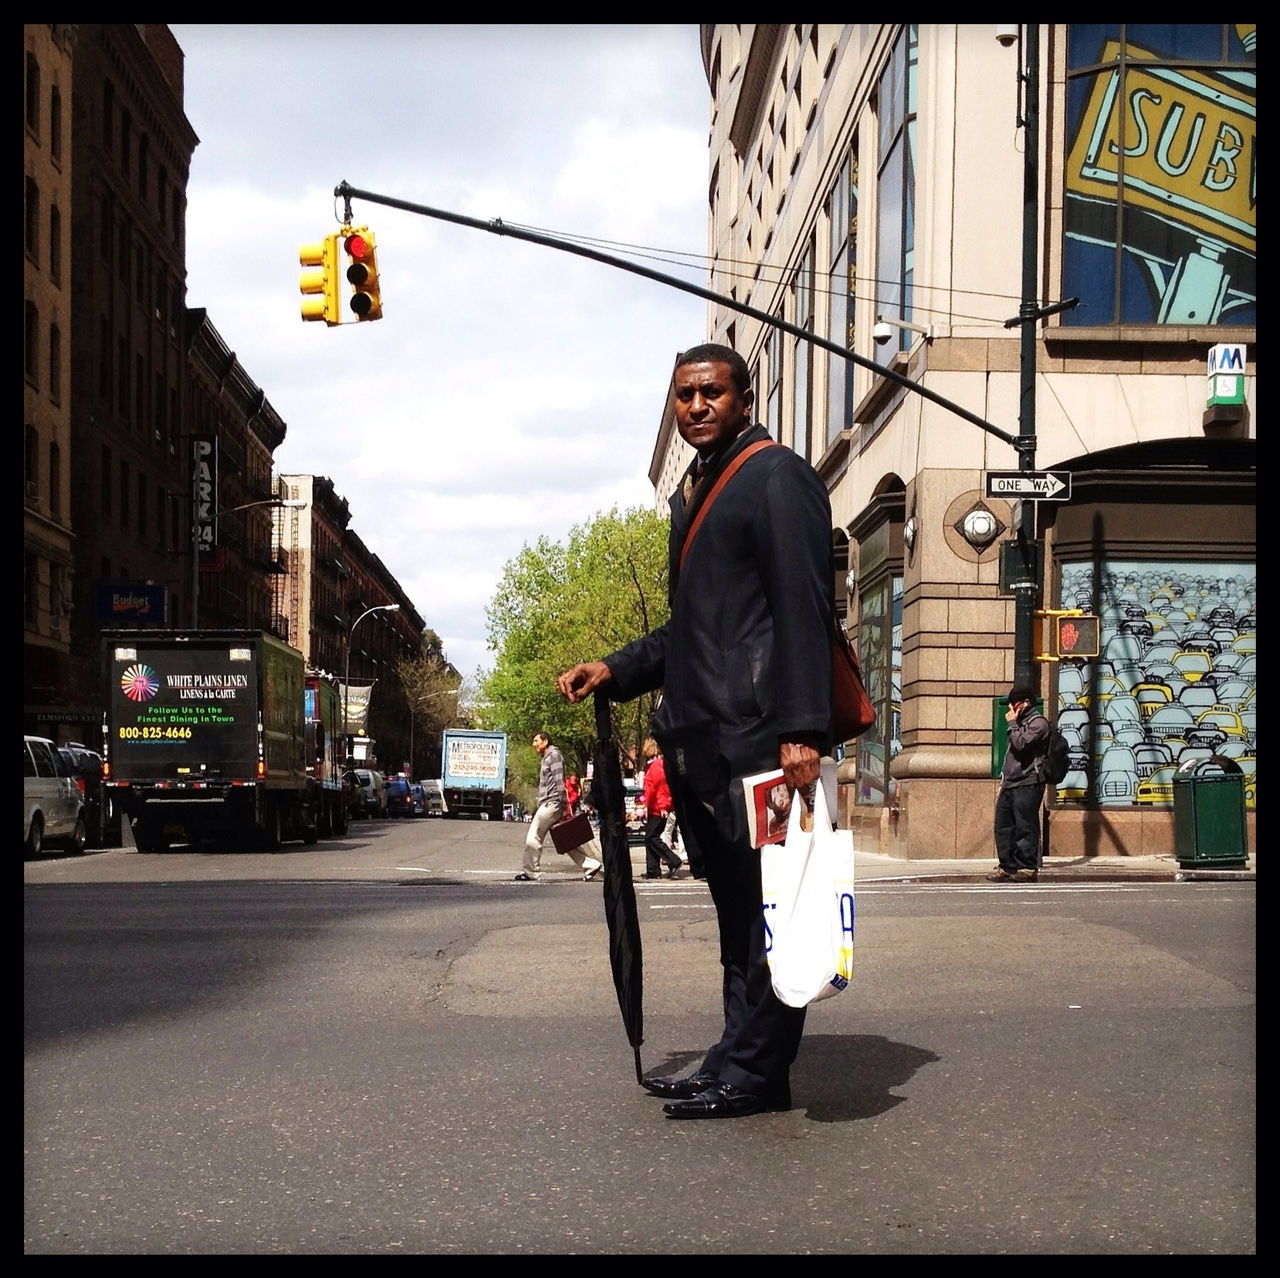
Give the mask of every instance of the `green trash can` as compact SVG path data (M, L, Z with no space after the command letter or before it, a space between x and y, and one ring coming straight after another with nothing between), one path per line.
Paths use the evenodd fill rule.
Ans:
M1173 795L1175 850L1179 866L1185 868L1246 868L1248 852L1244 775L1234 760L1213 754L1207 758L1191 760L1174 771Z

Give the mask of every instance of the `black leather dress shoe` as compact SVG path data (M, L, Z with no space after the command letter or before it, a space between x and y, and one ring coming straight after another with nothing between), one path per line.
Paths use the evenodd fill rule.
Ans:
M687 1076L678 1078L662 1077L652 1077L641 1079L641 1085L651 1094L668 1099L682 1099L695 1096L717 1082L715 1075L701 1071L697 1071Z
M703 1119L730 1118L750 1115L770 1110L785 1110L791 1107L790 1091L788 1086L770 1094L750 1093L724 1082L718 1082L690 1098L670 1101L664 1105L664 1113L673 1118Z

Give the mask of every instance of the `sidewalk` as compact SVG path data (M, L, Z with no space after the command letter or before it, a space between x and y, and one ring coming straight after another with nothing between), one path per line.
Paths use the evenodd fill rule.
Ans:
M1226 880L1256 881L1255 857L1249 854L1245 868L1222 868L1211 863L1181 866L1175 853L1147 857L1105 856L1082 858L1046 858L1040 872L1038 884L1089 882ZM855 871L857 882L863 884L875 882L904 883L939 880L961 883L984 883L997 864L994 857L979 859L908 860L855 848Z

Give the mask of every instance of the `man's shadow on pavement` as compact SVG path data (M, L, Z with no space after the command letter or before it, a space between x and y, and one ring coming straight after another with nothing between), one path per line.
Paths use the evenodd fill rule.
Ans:
M893 1089L905 1086L917 1070L942 1058L925 1049L889 1040L879 1035L805 1035L790 1077L794 1107L816 1122L844 1122L874 1117L904 1102L908 1097L893 1095ZM699 1067L701 1053L671 1052L660 1066L648 1068L645 1073L656 1075L677 1075Z

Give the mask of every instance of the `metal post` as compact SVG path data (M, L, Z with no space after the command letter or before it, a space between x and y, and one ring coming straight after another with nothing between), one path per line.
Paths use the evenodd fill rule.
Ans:
M1018 447L1020 471L1035 471L1036 437L1035 387L1036 377L1037 323L1041 314L1038 299L1038 47L1038 24L1025 24L1025 66L1019 70L1023 81L1024 171L1022 286L1020 313L1020 400ZM1014 682L1039 687L1039 671L1033 657L1034 615L1040 589L1040 581L1016 583L1015 589ZM1037 563L1033 545L1036 537L1036 503L1024 497L1017 534L1024 562Z

